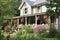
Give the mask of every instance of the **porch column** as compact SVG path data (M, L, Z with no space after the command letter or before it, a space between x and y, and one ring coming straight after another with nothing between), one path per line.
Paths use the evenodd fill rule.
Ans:
M25 17L25 25L27 25L27 17Z
M17 18L17 27L19 24L19 18Z
M58 29L60 32L60 15L58 18Z
M37 16L35 16L35 28L37 25Z

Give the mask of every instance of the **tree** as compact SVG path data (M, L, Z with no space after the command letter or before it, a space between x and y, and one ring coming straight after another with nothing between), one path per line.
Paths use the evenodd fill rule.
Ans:
M47 9L46 15L49 17L49 26L51 22L50 17L53 16L55 17L60 15L60 0L46 0L48 1L46 5Z
M3 25L1 25L4 21L4 19L9 18L17 15L15 14L18 14L18 8L21 2L21 0L0 0L0 40L1 40L1 26Z
M18 14L17 10L18 12L18 8L21 2L21 0L0 0L0 25L1 25L5 18L9 18L15 16L17 15L15 14Z
M46 15L47 15L49 19L49 23L48 21L50 27L49 32L49 36L51 37L55 37L58 32L57 31L54 25L55 24L51 24L51 20L50 17L54 16L55 17L60 16L60 0L46 0L48 1L46 5L47 9Z

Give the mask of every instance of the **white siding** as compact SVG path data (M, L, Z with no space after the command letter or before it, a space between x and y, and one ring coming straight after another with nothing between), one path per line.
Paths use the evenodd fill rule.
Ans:
M42 12L46 12L47 10L46 6L42 6Z
M60 32L60 15L58 18L58 29Z
M46 12L47 10L48 9L44 6L42 6L38 8L38 7L33 8L33 14L37 13Z
M23 9L20 10L20 14L22 17L23 13Z
M29 4L27 3L25 3L20 10L20 16L31 14L31 8ZM23 9L27 8L27 13L25 14L24 12L26 11Z
M34 9L33 7L33 14L40 13L41 13L41 7L37 8L39 7L35 7Z
M37 8L33 8L33 14L37 13Z
M42 8L40 7L39 9L39 13L41 13L42 12Z
M58 28L58 18L56 18L56 26L55 24L57 30Z
M34 14L44 12L46 12L47 8L46 9L45 5L40 7L34 7L32 10L31 7L27 2L25 2L20 10L20 16L28 15L32 13ZM25 15L25 10L23 9L27 8L27 13Z

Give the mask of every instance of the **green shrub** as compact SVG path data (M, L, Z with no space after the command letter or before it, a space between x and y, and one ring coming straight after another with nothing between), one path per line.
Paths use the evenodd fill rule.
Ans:
M57 35L56 33L56 38L59 40L60 40L60 33L59 31Z
M16 40L16 38L19 39L15 36L16 37L10 36L9 40Z
M46 30L39 30L39 32L37 33L33 33L33 31L31 27L32 26L26 26L25 29L20 29L20 31L17 31L19 32L15 35L17 36L12 36L8 35L7 37L2 36L3 39L1 40L45 40L45 37L55 37L55 35L58 39L60 36L59 37L60 33L56 32L58 31L56 30L54 25L51 25L50 30L49 31L51 32L46 32Z
M41 33L40 36L43 37L48 37L49 32L48 34L48 32L43 32L45 33Z
M42 37L46 37L48 33L48 32L45 31L47 30L39 30L37 33L38 36Z
M36 37L31 34L26 34L25 37L21 37L21 40L44 40L44 39L40 37Z
M46 40L44 38L37 36L35 36L32 34L27 33L27 34L18 35L14 36L10 36L10 39L8 40Z
M48 37L55 37L58 32L55 27L54 24L51 24L49 32Z
M18 39L19 40L44 40L44 38L37 36L36 35L38 34L35 34L31 33L32 29L31 32L28 26L25 30L24 28L25 31L21 30L18 32L16 36ZM23 33L23 34L20 33L24 32ZM26 33L25 34L25 32L26 32ZM15 37L16 40L18 40L16 39ZM14 40L14 39L13 39L13 40Z
M51 24L49 31L49 32L44 31L46 30L39 30L38 35L38 36L43 37L51 38L55 37L58 32L55 27L54 24Z
M31 26L26 26L25 29L27 33L33 33L33 30Z

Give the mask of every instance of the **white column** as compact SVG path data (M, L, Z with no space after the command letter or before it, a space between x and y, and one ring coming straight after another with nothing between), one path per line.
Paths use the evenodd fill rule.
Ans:
M37 25L37 16L35 16L35 28Z
M25 25L27 25L27 17L25 17Z
M60 16L58 16L58 31L60 31Z
M57 30L58 28L58 18L56 18L56 26L55 24Z

